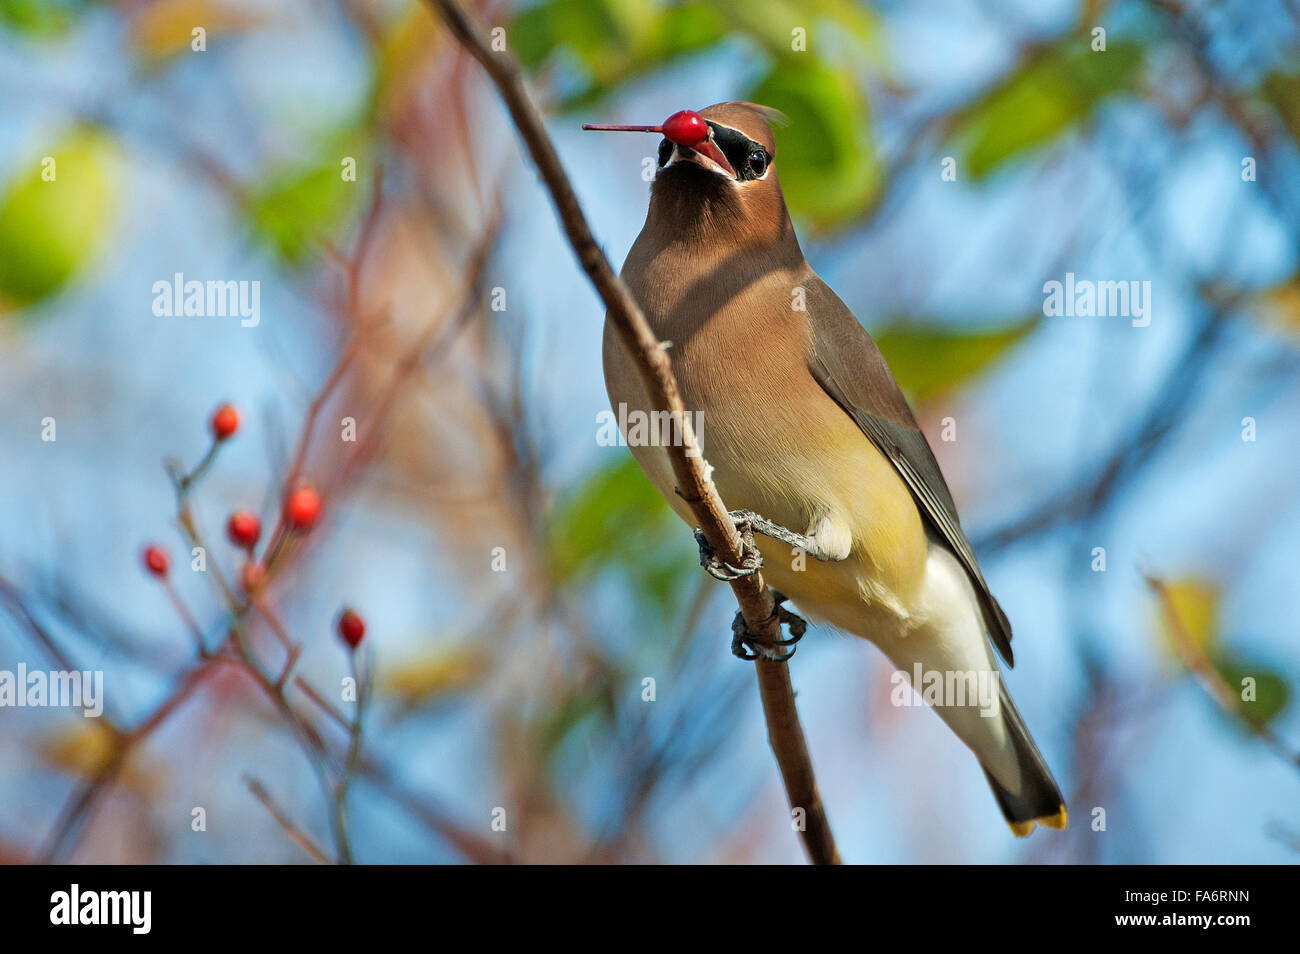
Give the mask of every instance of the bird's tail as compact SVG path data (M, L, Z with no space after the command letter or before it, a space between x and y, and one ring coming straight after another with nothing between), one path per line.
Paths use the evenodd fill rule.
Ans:
M1062 830L1067 826L1067 812L1064 800L1050 770L1029 733L1024 721L1004 685L1000 689L1000 706L1007 732L1013 744L1019 769L1018 791L1013 792L1005 786L985 767L985 773L996 800L1012 832L1018 837L1028 836L1038 824Z

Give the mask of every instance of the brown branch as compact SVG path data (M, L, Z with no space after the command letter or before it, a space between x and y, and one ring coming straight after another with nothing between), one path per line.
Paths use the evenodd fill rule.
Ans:
M172 714L194 695L195 690L214 669L214 663L209 659L186 673L179 681L176 688L137 726L126 734L110 724L108 730L114 733L113 748L106 760L73 795L63 808L39 856L41 863L53 863L69 837L87 820L98 801L112 787L132 751L167 720Z
M254 777L245 776L245 782L250 792L267 810L272 817L294 843L319 864L329 865L333 862L320 847L298 826L286 814L274 801L262 783Z
M1300 751L1295 750L1266 726L1253 721L1246 710L1238 692L1222 675L1189 631L1164 581L1152 575L1144 574L1146 584L1158 600L1174 646L1185 668L1194 675L1206 692L1221 710L1259 737L1281 758L1295 768L1300 769Z
M679 494L687 501L705 536L720 559L733 566L742 563L742 541L710 477L674 377L667 354L626 285L618 278L593 236L564 168L526 89L520 69L508 52L495 53L455 0L427 0L457 39L474 57L490 76L549 192L576 257L607 308L608 317L635 364L657 410L667 411L683 438L681 445L667 447ZM760 659L755 662L769 736L792 808L805 811L803 840L812 862L823 865L840 861L821 800L797 710L787 664ZM730 583L750 631L760 644L775 648L781 634L773 598L759 572Z

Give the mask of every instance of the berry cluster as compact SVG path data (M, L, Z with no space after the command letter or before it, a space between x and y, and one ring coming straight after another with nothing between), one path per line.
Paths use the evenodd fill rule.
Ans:
M255 550L262 535L262 525L259 516L248 509L237 509L229 515L226 525L226 534L231 543L247 553L241 577L245 588L250 594L264 583L268 561L258 561L255 556ZM310 482L301 479L284 498L281 524L272 540L279 540L283 534L308 532L318 523L325 505L320 494ZM241 425L238 411L232 404L223 404L211 415L210 424L214 444L198 470L204 470L218 447L235 435ZM350 650L355 650L363 639L366 628L364 620L351 608L344 608L339 616L337 626L339 636ZM166 582L171 564L170 554L161 545L154 543L145 547L142 558L145 569L154 576ZM186 486L198 475L197 471L182 482Z

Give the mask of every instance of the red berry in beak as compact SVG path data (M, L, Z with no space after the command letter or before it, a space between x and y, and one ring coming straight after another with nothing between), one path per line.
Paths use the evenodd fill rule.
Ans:
M230 540L237 546L251 550L256 544L260 536L261 527L259 518L254 514L246 510L241 510L233 513L228 520L227 533Z
M149 545L143 553L143 559L146 569L152 574L158 577L164 577L169 572L170 558L166 550L157 545Z
M345 608L339 617L337 626L340 637L351 649L355 650L361 642L365 634L366 627L363 619L350 608Z
M699 114L689 110L682 110L669 117L664 123L662 128L664 137L678 145L690 148L702 143L708 138L709 132L708 126Z
M224 404L215 411L211 420L211 428L217 440L225 440L236 432L239 424L239 416L237 411L231 404Z
M322 501L319 494L312 486L305 484L292 491L286 501L285 510L286 521L293 527L302 530L310 529L319 518L322 508Z

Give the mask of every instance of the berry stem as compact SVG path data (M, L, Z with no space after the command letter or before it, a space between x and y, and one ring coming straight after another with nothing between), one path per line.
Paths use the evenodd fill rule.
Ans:
M222 441L218 439L214 439L203 457L191 472L187 474L176 474L173 479L177 481L181 491L186 491L204 476L215 460Z

